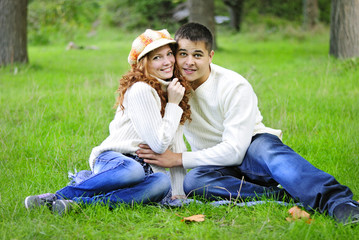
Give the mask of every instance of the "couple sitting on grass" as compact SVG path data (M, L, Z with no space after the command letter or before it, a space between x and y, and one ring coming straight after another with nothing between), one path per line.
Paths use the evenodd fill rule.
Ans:
M48 194L30 196L25 199L25 206L29 209L39 206L46 205L59 214L66 213L79 204L94 204L101 203L114 207L118 204L135 202L144 204L161 201L171 191L172 199L183 199L192 195L202 196L208 199L253 199L263 196L273 197L280 200L287 196L302 204L307 209L329 214L339 222L346 224L359 222L359 203L352 200L353 194L349 188L338 183L334 177L316 168L281 141L281 131L265 127L259 110L257 97L248 81L238 74L212 63L214 52L212 48L213 34L204 26L197 23L188 23L177 29L174 41L166 30L159 31L147 30L134 40L128 59L132 69L120 79L117 114L109 126L110 135L98 146L93 149L89 160L92 173L83 181L63 188L54 194ZM191 147L192 152L187 152L183 137L183 132ZM165 172L165 168L169 168L170 178ZM191 169L186 175L186 169Z

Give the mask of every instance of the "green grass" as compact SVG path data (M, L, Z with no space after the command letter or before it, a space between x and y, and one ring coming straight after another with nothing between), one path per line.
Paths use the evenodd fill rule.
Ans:
M29 212L23 206L23 199L29 195L55 191L67 185L67 172L75 169L88 169L88 157L92 148L100 143L108 135L108 125L114 115L115 93L119 77L128 69L127 58L131 41L137 34L114 31L103 32L91 39L81 38L77 44L98 46L100 50L65 50L66 45L38 46L29 46L30 65L26 66L11 66L0 69L0 181L0 230L2 239L197 239L352 239L359 234L359 227L354 228L339 226L328 216L313 214L314 222L309 225L302 221L289 223L285 220L289 208L272 204L244 208L225 206L221 207L193 204L180 208L163 208L155 206L122 206L112 211L102 206L89 207L63 217L54 216L46 209ZM341 183L350 187L354 193L354 199L359 200L359 184L357 180L359 169L358 157L359 147L357 134L359 127L359 61L354 59L343 61L333 59L328 56L328 30L315 33L288 32L271 34L265 32L234 34L224 31L219 33L218 40L219 49L215 54L213 62L239 72L251 82L258 96L260 108L266 125L284 130L283 141L319 168L334 175ZM180 218L196 214L206 214L206 221L199 223L183 223Z

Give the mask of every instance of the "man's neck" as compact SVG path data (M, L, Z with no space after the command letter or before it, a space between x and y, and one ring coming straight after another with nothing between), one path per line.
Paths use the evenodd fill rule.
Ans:
M193 90L195 90L200 86L207 81L211 74L211 68L209 65L209 71L208 75L203 77L203 78L195 80L195 81L190 82L190 86L191 86Z

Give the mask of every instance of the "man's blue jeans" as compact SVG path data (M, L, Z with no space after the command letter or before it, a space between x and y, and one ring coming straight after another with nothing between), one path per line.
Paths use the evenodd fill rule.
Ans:
M203 195L207 198L219 197L227 199L246 198L253 198L265 195L273 195L280 196L284 192L282 188L277 187L279 183L291 197L303 204L306 209L311 210L315 209L321 212L327 211L329 215L333 215L333 209L339 204L345 202L352 202L358 204L352 200L353 194L349 188L338 183L333 176L318 169L290 148L282 143L278 137L270 134L259 134L254 136L241 165L229 167L213 166L203 166L192 169L186 176L184 182L184 189L186 194L190 194Z
M75 200L75 202L89 204L102 203L110 206L114 206L118 203L130 203L134 202L141 203L157 202L162 200L166 196L170 189L170 179L165 173L156 173L146 176L143 167L137 162L131 158L117 152L111 151L106 151L99 155L95 163L93 172L90 177L74 186L67 186L55 193L59 198Z

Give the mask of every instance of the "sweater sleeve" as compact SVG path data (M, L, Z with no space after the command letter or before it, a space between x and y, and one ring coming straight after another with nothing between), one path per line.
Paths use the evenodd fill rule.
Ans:
M221 138L217 144L204 149L197 149L192 152L184 152L182 155L183 166L188 169L206 165L227 166L240 165L249 146L256 120L257 106L257 98L250 84L245 82L240 84L233 88L227 88L227 91L223 93L219 97L222 115L215 117L219 119L223 118L223 120L218 120L223 126ZM203 141L210 138L206 129L206 124L202 123L203 129L199 129L196 133L202 135L190 140L195 141ZM210 111L215 112L208 108L203 108L204 104L199 103L204 115L207 115Z
M185 175L186 175L186 170L182 167L172 167L174 168L170 168L171 182L172 192L172 196L179 195L185 195L183 188L183 184Z
M161 104L160 99L156 91L146 83L138 82L131 87L127 92L128 113L134 127L141 139L143 139L144 143L148 144L153 151L157 153L162 153L167 149L171 142L178 127L183 111L178 105L170 103L166 104L164 117L162 118L160 111L161 109Z

